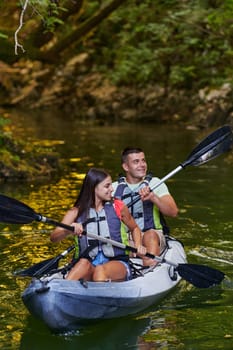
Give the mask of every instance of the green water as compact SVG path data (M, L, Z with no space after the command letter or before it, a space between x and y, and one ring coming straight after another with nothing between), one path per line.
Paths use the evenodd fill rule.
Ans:
M233 260L233 242L232 237L233 225L232 202L233 194L232 177L233 163L229 156L224 155L200 167L188 167L171 178L167 183L171 192L174 196L180 209L179 217L168 221L172 231L172 235L183 241L189 261L214 267L225 272L227 276L221 286L208 289L198 289L183 281L162 303L135 317L100 322L75 332L59 335L52 334L44 325L29 315L21 300L21 294L30 280L24 278L16 278L12 273L18 269L23 268L58 254L71 244L69 239L58 245L50 243L49 236L52 227L41 223L34 223L26 225L0 225L0 348L5 350L70 349L141 349L233 349L233 274L232 270ZM56 115L50 116L50 123L44 112L40 116L14 115L15 134L23 133L30 142L38 141L54 145L65 165L60 175L36 183L11 183L1 184L1 192L25 202L38 212L59 221L65 212L75 201L84 174L90 166L100 166L109 170L114 179L121 170L119 156L121 149L128 145L136 145L144 148L150 169L155 175L162 177L178 166L180 162L184 161L192 149L212 130L194 131L175 127L131 124L110 126L106 125L97 126L80 124L76 121L60 121Z

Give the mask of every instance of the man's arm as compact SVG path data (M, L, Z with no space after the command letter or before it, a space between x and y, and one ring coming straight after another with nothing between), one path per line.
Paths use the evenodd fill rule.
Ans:
M175 217L177 216L178 212L178 208L173 197L169 194L166 194L160 197L150 190L149 186L144 186L139 192L142 201L149 200L158 207L159 211L166 216Z

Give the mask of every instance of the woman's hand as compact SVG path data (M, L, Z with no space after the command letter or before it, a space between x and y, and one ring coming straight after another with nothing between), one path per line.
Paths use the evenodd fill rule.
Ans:
M73 235L82 236L83 231L83 227L82 224L78 223L72 223L71 226L74 227Z

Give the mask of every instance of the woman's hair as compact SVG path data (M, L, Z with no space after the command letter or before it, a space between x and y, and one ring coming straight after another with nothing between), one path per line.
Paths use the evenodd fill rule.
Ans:
M76 208L77 206L79 210L78 213L78 217L85 213L85 219L86 219L88 212L90 208L95 206L95 190L96 186L108 177L109 175L105 170L96 168L91 168L86 175L83 182L80 192L76 201L74 205Z

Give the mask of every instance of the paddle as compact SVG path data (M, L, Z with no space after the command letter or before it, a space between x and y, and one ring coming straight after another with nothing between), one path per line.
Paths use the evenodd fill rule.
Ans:
M30 223L34 221L37 221L47 223L55 226L59 226L68 229L66 225L53 220L41 215L41 214L37 213L30 207L24 203L17 200L4 195L0 194L0 222L3 222L15 224L25 224Z
M146 256L153 259L161 263L165 263L174 267L182 278L192 284L196 287L201 288L207 288L221 283L224 278L225 274L218 270L204 265L192 264L183 263L179 264L174 263L164 258L159 257L154 255L147 252L145 255ZM90 233L85 233L89 237L94 239L99 240L104 243L110 244L119 248L133 252L137 254L137 250L135 247L129 246L119 242L103 237ZM73 228L71 225L70 227L72 230Z
M70 252L75 248L75 245L73 245L69 247L64 251L55 257L53 258L47 259L38 263L35 264L28 268L14 272L14 275L24 277L40 277L54 270L58 269L58 264L61 259L62 259Z
M0 221L10 223L28 223L35 220L61 227L73 232L74 228L71 226L55 221L35 212L34 210L27 205L15 199L13 199L4 195L0 195ZM154 259L162 263L165 263L175 267L181 277L195 286L201 288L206 288L221 283L224 277L224 273L218 270L203 265L189 264L176 264L165 259L146 252L146 256ZM119 248L137 253L137 249L135 248L113 240L90 233L85 233L91 238L101 241L101 242L110 244ZM43 267L48 272L47 260ZM49 261L48 264L55 263L53 262ZM54 258L55 259L60 258L58 257Z
M199 143L192 151L184 162L180 163L180 165L160 180L151 190L152 191L158 187L167 180L175 174L188 166L198 166L203 164L217 157L221 154L231 149L233 141L233 136L231 126L226 125L216 130ZM132 206L140 200L140 196L138 196L128 204L128 208Z

